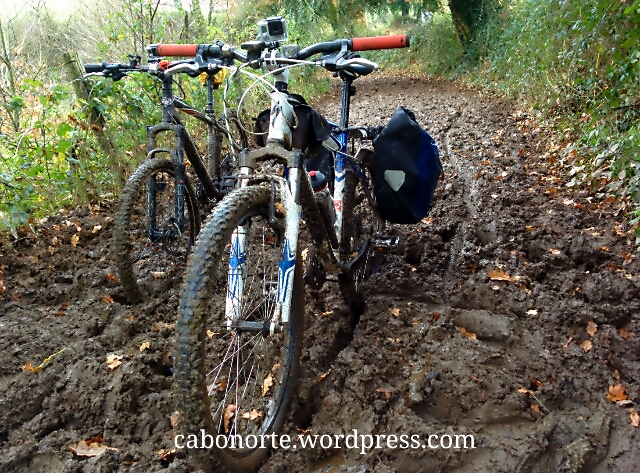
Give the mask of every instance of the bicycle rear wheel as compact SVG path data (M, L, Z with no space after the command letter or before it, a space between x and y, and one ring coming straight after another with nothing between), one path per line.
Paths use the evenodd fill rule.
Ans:
M232 471L240 471L257 466L267 453L267 448L262 448L261 437L278 431L285 419L298 371L304 316L304 290L301 264L295 264L290 319L280 330L270 331L276 305L278 274L281 254L288 254L281 237L285 221L277 212L275 221L269 218L270 189L263 187L249 187L236 190L222 200L203 229L190 259L184 283L177 322L174 361L178 409L181 414L181 429L186 437L194 433L200 438L202 428L216 440L217 457ZM231 266L243 275L241 307L232 306L238 315L237 321L227 324L225 293L230 292L237 294L237 280L229 275ZM229 244L232 234L246 231L246 254ZM204 468L210 468L212 459L207 452L190 450L195 460Z
M185 175L184 218L183 228L179 228L176 209L176 189L173 164L169 160L162 158L154 158L143 163L134 173L125 185L116 217L114 232L115 260L119 280L129 301L135 303L149 297L153 297L169 289L177 277L181 277L186 266L187 256L194 242L200 226L200 217L195 205L195 195L189 178Z
M361 312L364 306L363 293L363 283L378 270L383 254L374 246L375 237L383 232L385 222L379 216L374 206L373 200L373 180L368 162L370 150L362 149L356 155L355 161L358 168L358 172L350 168L346 174L343 202L343 222L340 249L341 258L347 269L340 279L341 290L346 303L357 312Z
M214 155L215 159L210 162L209 173L213 176L218 176L222 179L232 175L237 172L237 160L240 152L244 149L249 147L249 140L246 132L240 123L235 111L229 110L226 115L219 118L219 124L226 132L219 130L216 133L216 147ZM222 186L224 191L226 186Z

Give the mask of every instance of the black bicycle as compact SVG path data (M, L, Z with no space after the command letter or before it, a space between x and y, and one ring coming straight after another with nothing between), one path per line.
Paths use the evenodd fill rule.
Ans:
M129 301L135 303L167 290L184 271L188 254L200 229L201 219L199 207L210 208L206 202L216 202L235 186L238 153L249 146L247 136L234 111L228 111L216 120L214 109L214 92L223 82L223 72L237 60L247 61L244 54L219 42L214 44L196 46L191 59L171 62L165 60L161 55L175 53L175 50L163 51L163 45L150 45L147 49L149 56L148 65L140 65L141 57L132 57L129 64L109 63L84 65L87 75L102 75L118 80L131 73L148 73L162 82L162 122L147 128L147 158L130 177L124 187L115 221L114 235L115 259L119 281ZM192 77L204 75L207 94L207 105L204 113L196 109L174 94L174 75L184 73ZM203 157L177 111L193 117L207 126L206 150ZM193 185L190 174L196 174L197 186ZM190 165L191 173L187 168L185 157ZM169 145L165 145L167 133L169 137Z

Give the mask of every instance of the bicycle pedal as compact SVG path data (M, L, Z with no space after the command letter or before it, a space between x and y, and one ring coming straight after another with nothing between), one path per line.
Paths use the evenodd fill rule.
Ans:
M220 189L222 193L226 195L234 189L236 185L238 178L238 174L223 176L219 184Z
M388 235L378 235L371 240L371 244L375 249L382 250L391 250L395 249L398 245L399 241L399 237L396 235L386 236Z

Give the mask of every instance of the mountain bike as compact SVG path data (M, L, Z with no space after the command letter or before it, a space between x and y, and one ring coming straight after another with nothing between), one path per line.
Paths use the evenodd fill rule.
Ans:
M146 66L140 64L141 57L131 57L130 64L108 63L84 65L87 75L100 75L118 80L131 73L147 73L162 81L162 122L147 128L147 158L130 177L124 187L115 221L114 234L115 259L118 278L129 301L135 303L168 289L176 276L182 276L188 255L202 224L198 208L208 201L217 201L234 187L236 178L237 158L240 151L248 146L247 134L240 125L234 112L224 113L220 119L216 119L214 109L214 92L222 83L221 72L232 66L235 60L245 60L245 55L219 42L200 49L194 59L170 62L162 58L162 46L152 45L148 46L149 62ZM197 78L204 73L207 95L207 104L204 114L174 95L174 77L181 72ZM177 111L193 117L205 125L207 130L206 150L203 158ZM185 155L198 181L195 188L185 163Z
M300 237L303 222L310 235L309 242L323 272L338 279L343 294L349 303L359 305L358 296L362 281L373 272L377 252L392 245L393 238L383 234L384 223L377 213L373 196L369 155L366 151L347 152L350 130L348 126L350 99L354 92L352 82L356 77L374 72L378 65L354 55L354 51L408 46L409 38L405 35L322 42L302 49L295 45L282 45L282 39L262 36L258 41L242 44L248 59L239 69L270 90L271 100L268 136L264 147L239 154L240 186L221 201L200 233L186 270L177 320L174 359L177 400L183 439L210 435L214 442L216 457L231 470L239 471L259 465L272 442L259 441L279 431L286 417L298 373L304 321L304 259ZM316 128L314 133L332 152L335 175L332 194L336 218L314 191L310 175L305 168L304 142L300 148L294 147L294 132L304 127L302 116L296 113L295 96L287 91L289 68L303 65L319 66L335 73L343 79L341 121L326 137ZM191 449L188 453L204 468L211 468L211 452ZM259 164L268 161L277 163L281 172L261 172ZM284 28L276 23L272 31L266 26L270 36L279 36ZM267 69L262 77L249 71L248 67ZM313 62L307 59L318 54L324 55ZM282 19L271 18L265 21L285 23ZM373 129L364 129L367 135L376 133ZM273 85L264 79L273 75ZM314 126L325 128L321 121Z

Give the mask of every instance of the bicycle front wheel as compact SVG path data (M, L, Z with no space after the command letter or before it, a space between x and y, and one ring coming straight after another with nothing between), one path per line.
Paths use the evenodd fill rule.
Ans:
M154 158L143 163L134 173L125 185L116 217L114 232L115 260L119 280L129 301L135 303L150 297L154 297L168 290L183 273L186 266L187 256L195 241L200 225L200 218L195 205L195 195L189 178L185 175L184 202L182 208L183 224L179 225L174 168L171 162L164 158Z
M282 253L287 255L287 245L283 243L284 216L275 211L275 218L268 218L271 189L263 187L249 187L236 190L221 200L199 237L187 269L177 320L174 362L178 410L181 415L181 428L187 439L190 434L202 438L201 429L211 436L209 448L214 447L219 459L232 471L240 471L259 465L271 443L262 441L263 437L279 431L284 421L293 392L299 363L304 313L304 292L301 263L295 265L289 323L273 328L278 297L278 275ZM193 459L206 469L210 468L212 458L205 453L192 450ZM226 294L239 293L238 299L226 298ZM246 244L236 245L240 234ZM236 320L230 320L229 313L235 314ZM234 275L242 274L240 283Z

